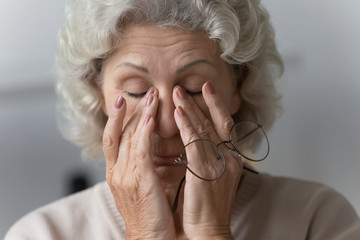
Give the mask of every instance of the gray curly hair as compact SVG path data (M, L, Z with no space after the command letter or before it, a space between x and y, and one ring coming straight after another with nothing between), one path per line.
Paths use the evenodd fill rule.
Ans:
M57 93L61 101L60 110L63 117L60 127L64 137L79 146L82 150L83 157L97 159L101 156L102 136L107 118L101 108L102 93L98 87L101 82L102 64L114 50L121 39L121 32L127 24L151 24L161 27L176 27L193 31L199 31L207 33L208 37L218 43L222 59L233 66L235 76L238 80L242 98L242 103L240 109L233 117L236 122L240 120L251 120L261 123L266 131L270 129L281 110L280 97L275 80L283 73L283 63L275 45L273 29L269 21L269 16L267 12L261 5L259 0L194 0L190 1L178 0L68 0L66 7L66 22L60 31L56 64L58 78L57 85Z

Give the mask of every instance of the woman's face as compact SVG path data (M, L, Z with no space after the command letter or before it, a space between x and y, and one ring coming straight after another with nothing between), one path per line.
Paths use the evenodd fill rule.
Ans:
M152 138L153 142L152 154L156 170L164 182L178 181L178 175L184 175L184 170L167 165L169 158L175 159L179 154L183 145L174 117L173 89L177 85L182 86L194 99L200 109L210 120L210 115L201 93L202 85L208 81L215 87L216 91L221 97L230 114L236 113L240 106L240 95L238 90L229 65L220 58L216 43L210 41L204 33L186 31L176 28L162 29L158 27L149 25L129 25L122 33L121 42L118 46L117 51L105 62L102 89L104 100L102 105L105 115L113 105L120 94L126 101L126 114L124 120L124 125L130 119L141 99L150 87L158 89L159 104L155 120L155 131Z

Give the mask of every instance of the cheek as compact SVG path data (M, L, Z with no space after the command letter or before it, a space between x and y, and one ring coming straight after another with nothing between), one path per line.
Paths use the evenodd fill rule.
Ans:
M224 86L223 88L218 88L218 89L220 96L221 99L226 109L230 115L232 115L236 113L240 107L240 101L241 103L240 94L236 86L231 83L228 83L230 84Z
M230 93L228 93L224 96L223 94L222 99L223 103L229 113L231 113L231 111L232 101L230 97Z
M102 103L101 105L102 109L107 116L109 115L114 107L116 101L119 95L120 95L119 92L109 88L104 81L102 88L102 97L103 95Z

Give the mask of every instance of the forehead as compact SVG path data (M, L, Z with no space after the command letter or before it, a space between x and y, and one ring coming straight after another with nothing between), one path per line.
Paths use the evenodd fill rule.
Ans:
M125 44L147 42L155 47L170 47L175 45L179 42L183 41L195 44L199 42L209 45L214 43L208 37L206 33L202 32L185 30L180 28L174 27L161 27L154 25L144 25L132 24L127 26L126 26L122 32L120 44L120 47Z
M151 61L158 60L159 58L164 59L165 63L176 63L188 58L205 58L210 61L215 62L221 60L216 42L208 38L207 34L199 32L184 30L179 28L171 27L162 28L154 25L128 25L122 32L120 40L113 55L117 58L130 58L142 60L145 58Z

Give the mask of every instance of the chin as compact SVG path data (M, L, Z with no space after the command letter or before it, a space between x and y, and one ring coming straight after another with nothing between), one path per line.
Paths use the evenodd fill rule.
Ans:
M181 180L185 175L186 171L186 167L181 165L174 165L168 166L170 165L167 165L163 166L155 166L155 170L164 184L167 185L169 185L168 184L177 186Z

